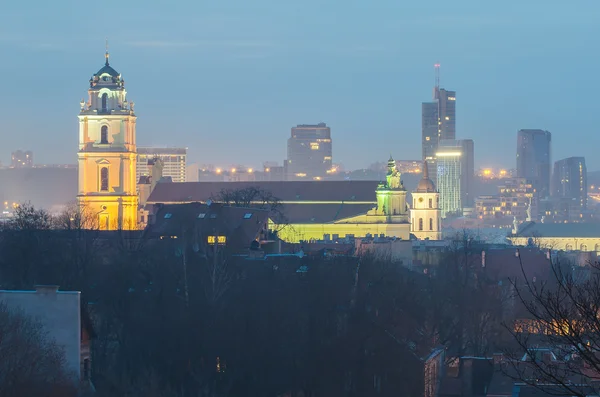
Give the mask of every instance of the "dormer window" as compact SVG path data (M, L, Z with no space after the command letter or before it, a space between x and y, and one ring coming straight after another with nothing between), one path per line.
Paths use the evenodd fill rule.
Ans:
M101 136L100 143L103 144L108 144L108 126L102 126L101 129Z

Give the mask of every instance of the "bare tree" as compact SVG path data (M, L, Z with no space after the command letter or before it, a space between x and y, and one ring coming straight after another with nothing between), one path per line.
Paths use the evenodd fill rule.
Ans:
M90 208L89 206L75 202L69 202L63 211L53 219L54 223L54 228L64 230L80 230L84 229L91 230L98 230L99 226L97 217Z
M513 323L505 325L516 341L517 349L511 352L512 358L511 374L516 379L551 394L567 393L573 396L597 395L600 390L600 265L596 262L582 268L554 261L551 266L551 278L546 282L540 282L526 277L524 266L521 260L521 266L524 276L522 281L512 280L517 302L521 304L522 312L519 319ZM590 273L586 277L575 276L582 270ZM541 348L545 348L547 353L545 357L540 357Z
M7 224L7 228L15 230L28 231L48 230L52 228L52 217L45 209L36 209L29 201L18 205L15 207L13 216Z
M67 397L76 395L76 389L75 385L65 369L65 361L64 352L52 341L48 337L41 324L33 319L17 311L11 311L5 305L0 303L0 395L4 397L32 396Z

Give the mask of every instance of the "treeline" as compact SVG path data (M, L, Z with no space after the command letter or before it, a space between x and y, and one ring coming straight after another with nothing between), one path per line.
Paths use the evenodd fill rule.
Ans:
M316 396L423 395L423 360L435 346L445 348L449 356L490 354L506 341L502 321L506 316L503 291L496 282L475 276L478 265L465 245L458 244L435 274L416 273L387 261L370 258L272 257L267 260L252 260L229 253L226 247L200 246L201 236L183 235L176 239L152 240L132 237L126 233L85 230L72 222L79 215L72 213L62 217L62 228L44 212L25 206L0 232L0 289L30 289L37 284L58 284L62 290L81 290L85 308L91 315L96 335L92 352L92 380L99 396L159 396L172 397L223 396Z

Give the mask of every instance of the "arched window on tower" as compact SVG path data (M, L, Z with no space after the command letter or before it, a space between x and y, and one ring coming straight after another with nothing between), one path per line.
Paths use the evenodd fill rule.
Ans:
M108 191L109 183L109 171L107 167L102 167L100 171L100 191Z
M429 198L428 202L429 204L429 208L433 208L433 199L431 198Z
M101 99L101 107L103 112L107 112L107 101L108 97L107 93L103 93Z
M423 231L423 218L419 218L419 229L417 230L422 231Z
M433 220L431 217L429 220L429 230L432 231L433 231ZM431 199L430 200L431 202Z
M101 129L101 136L100 143L103 144L108 144L108 127L106 126L102 126Z

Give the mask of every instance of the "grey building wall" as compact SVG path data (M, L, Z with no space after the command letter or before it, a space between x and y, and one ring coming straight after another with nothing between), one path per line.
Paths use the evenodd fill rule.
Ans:
M331 129L324 123L320 123L315 125L299 125L291 129L291 136L288 140L286 168L287 180L293 180L304 179L309 180L315 177L323 177L327 176L327 171L332 168L332 150Z
M6 304L8 308L20 310L25 314L38 319L43 325L49 336L55 340L58 345L64 347L67 369L73 372L79 380L81 373L81 325L80 292L62 291L57 291L57 287L45 286L36 287L36 291L22 291L0 290L0 301Z

